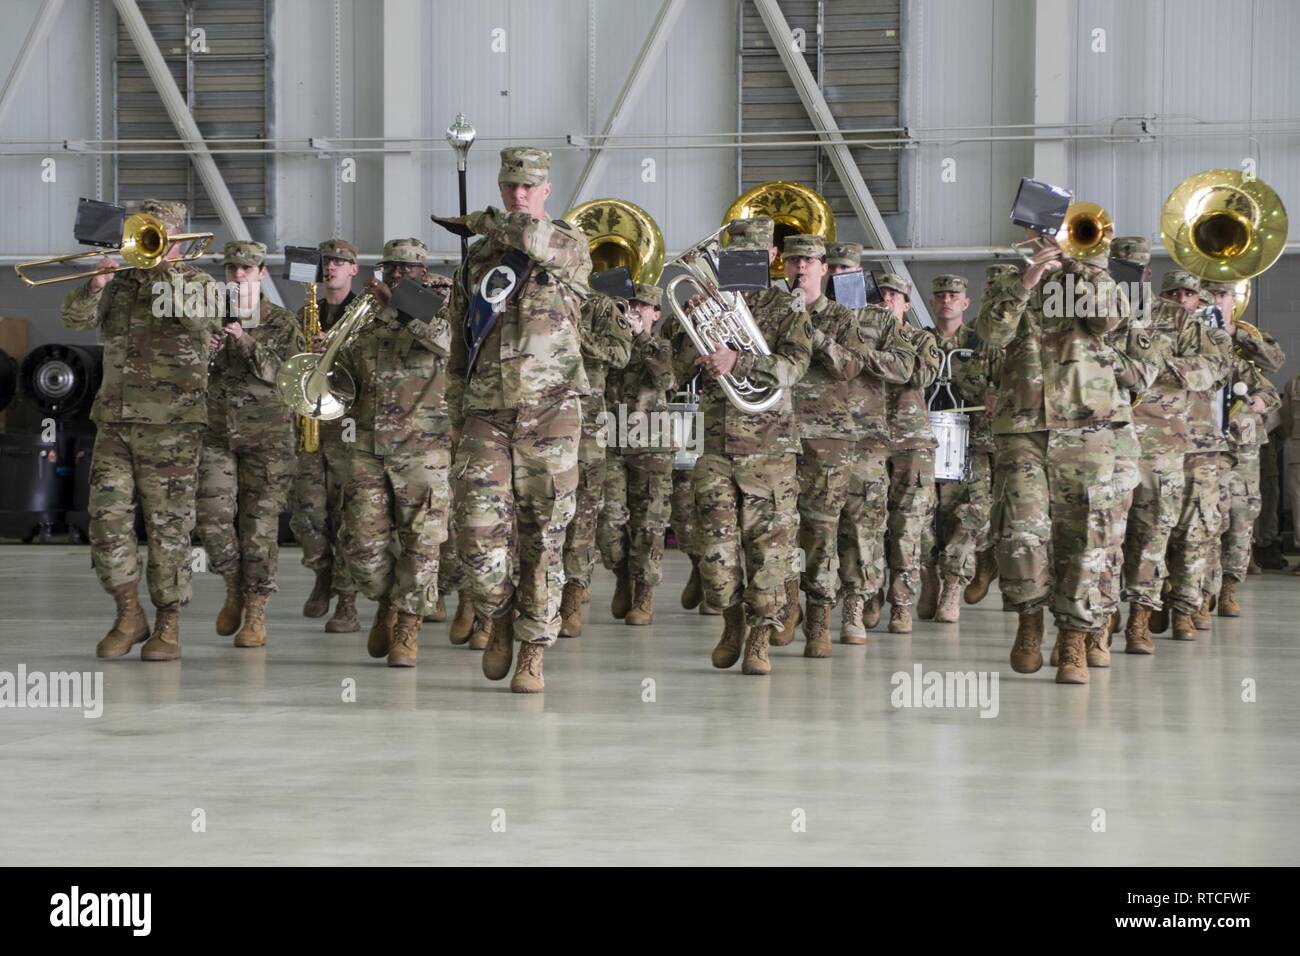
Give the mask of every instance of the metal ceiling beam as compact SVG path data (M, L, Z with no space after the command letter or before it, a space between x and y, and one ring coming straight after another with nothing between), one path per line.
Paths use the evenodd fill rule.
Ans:
M47 37L63 5L63 0L44 0L20 48L3 87L0 91L0 122L2 122L9 106L15 97L25 71L42 43Z
M636 59L612 108L600 139L591 149L566 208L572 208L585 199L592 186L598 182L608 160L603 146L605 139L618 133L623 125L627 111L637 100L653 68L661 58L673 25L685 6L685 0L664 0Z
M887 254L897 247L869 191L835 119L802 54L794 48L790 28L776 0L753 0L776 49L833 166L867 235L869 245L885 254L881 258L887 262L890 270L912 282L909 271L901 258L891 257ZM911 298L911 310L920 326L930 328L933 324L923 297L914 289Z
M248 240L252 237L191 113L135 0L113 0L119 15L128 32L181 140L187 141L187 152L223 224L233 239ZM275 305L283 305L283 299L269 273L261 288Z

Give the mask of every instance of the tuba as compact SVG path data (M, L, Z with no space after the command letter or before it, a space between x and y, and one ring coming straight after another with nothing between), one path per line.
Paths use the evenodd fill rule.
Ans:
M26 285L34 287L69 281L87 279L113 271L123 271L127 269L151 269L163 261L172 243L187 243L187 248L175 261L189 261L199 258L213 241L213 233L184 233L169 235L164 222L147 213L135 213L125 220L121 243L116 250L97 250L36 259L19 263L14 266L15 272ZM31 279L24 272L25 268L100 257L115 252L123 257L127 266L114 270L96 270L77 272L40 280Z
M820 235L829 243L836 238L835 217L827 200L812 188L797 182L778 180L772 180L754 187L737 198L727 210L721 223L725 226L736 220L760 217L771 218L774 223L774 242L779 252L770 267L770 278L777 279L784 278L784 262L780 253L785 236L800 234Z
M1161 211L1161 236L1167 251L1180 268L1211 281L1236 282L1257 276L1272 266L1285 248L1288 232L1288 217L1281 199L1271 187L1259 180L1232 169L1213 169L1195 174L1182 181L1169 195Z
M295 414L311 419L328 421L342 417L352 405L356 394L355 381L345 368L335 366L337 353L367 325L384 311L383 304L371 293L367 292L357 297L325 336L326 348L323 354L311 352L296 355L283 362L277 374L277 390L281 399Z
M609 198L588 201L568 211L563 218L578 228L588 237L594 272L602 272L621 267L628 268L633 281L649 285L657 284L664 266L665 246L662 234L655 220L642 207L625 200Z

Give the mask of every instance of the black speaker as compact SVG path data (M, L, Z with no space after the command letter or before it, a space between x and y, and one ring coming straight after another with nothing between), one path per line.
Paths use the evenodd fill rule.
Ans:
M27 543L38 537L44 542L67 529L67 514L73 502L74 468L71 451L73 440L62 433L53 443L43 441L39 434L0 434L0 536L20 538Z
M19 375L19 366L7 352L0 350L0 411L4 411L11 403L16 393Z
M42 414L64 420L80 417L86 418L102 380L102 347L47 344L33 349L23 361L20 373L20 388Z

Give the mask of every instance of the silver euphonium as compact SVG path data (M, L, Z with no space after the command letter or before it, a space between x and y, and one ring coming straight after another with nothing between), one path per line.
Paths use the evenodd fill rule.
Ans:
M765 356L771 354L766 341L740 293L721 290L715 265L724 226L666 263L685 270L666 285L665 296L674 315L689 336L700 355L705 356L724 348L734 351ZM748 379L728 373L718 380L730 402L743 412L754 414L768 410L781 401L784 389L756 385ZM698 290L690 298L702 297L698 303L684 308L677 299L676 289L687 282Z

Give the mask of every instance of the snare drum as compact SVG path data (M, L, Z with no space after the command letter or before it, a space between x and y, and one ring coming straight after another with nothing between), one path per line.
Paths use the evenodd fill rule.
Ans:
M941 411L929 413L929 418L937 443L935 454L935 481L966 481L969 477L971 466L969 452L970 428L967 414Z

